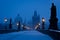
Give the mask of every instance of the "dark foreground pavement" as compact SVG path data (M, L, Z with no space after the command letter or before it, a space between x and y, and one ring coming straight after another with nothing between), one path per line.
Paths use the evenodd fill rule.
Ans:
M60 40L60 32L51 31L47 30L40 30L38 31L44 34L48 35L55 40ZM17 30L0 30L0 34L10 33L13 32L17 32Z
M38 32L41 32L47 35L48 35L55 40L60 40L60 32L51 31L47 30L41 30Z

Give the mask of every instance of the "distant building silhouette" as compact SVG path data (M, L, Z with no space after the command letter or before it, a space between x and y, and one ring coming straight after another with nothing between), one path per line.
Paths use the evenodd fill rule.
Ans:
M34 14L32 18L33 28L35 28L35 27L39 22L40 24L40 15L37 15L37 11L34 11Z
M19 22L19 20L22 25L22 19L19 14L18 14L15 19L15 23Z
M16 17L14 22L15 26L18 30L23 30L21 29L22 27L21 26L23 23L22 19L19 13ZM17 23L18 23L18 24L17 25Z
M52 3L51 11L51 15L49 21L50 22L49 29L52 29L57 30L58 28L57 23L58 25L58 21L56 11L56 5L55 7L54 3Z

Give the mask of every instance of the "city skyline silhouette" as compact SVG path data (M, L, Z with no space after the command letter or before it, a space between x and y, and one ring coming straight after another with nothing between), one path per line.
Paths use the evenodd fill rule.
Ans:
M60 40L60 0L0 0L0 40Z
M5 17L8 18L12 17L13 21L15 17L19 14L20 14L20 15L24 21L26 17L27 22L30 21L34 13L34 10L36 10L38 15L39 13L40 15L40 22L43 16L44 17L47 23L48 22L49 24L49 21L48 21L50 17L50 10L52 2L52 0L46 0L48 1L42 0L28 0L30 1L24 0L11 0L7 1L9 0L3 1L4 0L0 1L1 4L0 9L0 21L3 22L3 20ZM58 22L60 22L60 21L59 17L60 19L60 8L59 3L60 5L59 1L60 2L59 0L57 1L58 0L54 0L54 4L56 5L57 9L57 17L59 20ZM46 15L45 16L45 14L46 14Z

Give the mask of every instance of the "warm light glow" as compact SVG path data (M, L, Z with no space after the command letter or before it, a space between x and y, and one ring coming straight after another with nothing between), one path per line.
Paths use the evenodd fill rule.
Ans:
M8 21L5 17L4 21L7 22Z
M42 22L45 22L45 19L42 19Z
M20 23L15 24L18 26L19 24Z

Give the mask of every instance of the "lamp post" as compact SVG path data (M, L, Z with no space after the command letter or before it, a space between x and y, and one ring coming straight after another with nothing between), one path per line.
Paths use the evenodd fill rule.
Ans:
M6 17L4 20L5 23L8 21Z
M6 19L8 18L4 18L5 30L7 30L7 25L6 25L8 20Z
M45 18L42 18L42 29L44 29L45 22Z
M20 31L20 22L20 21L16 23L18 24L16 24L18 27L18 31Z
M12 29L12 18L10 18L9 29Z
M18 21L16 25L19 26L19 25Z

